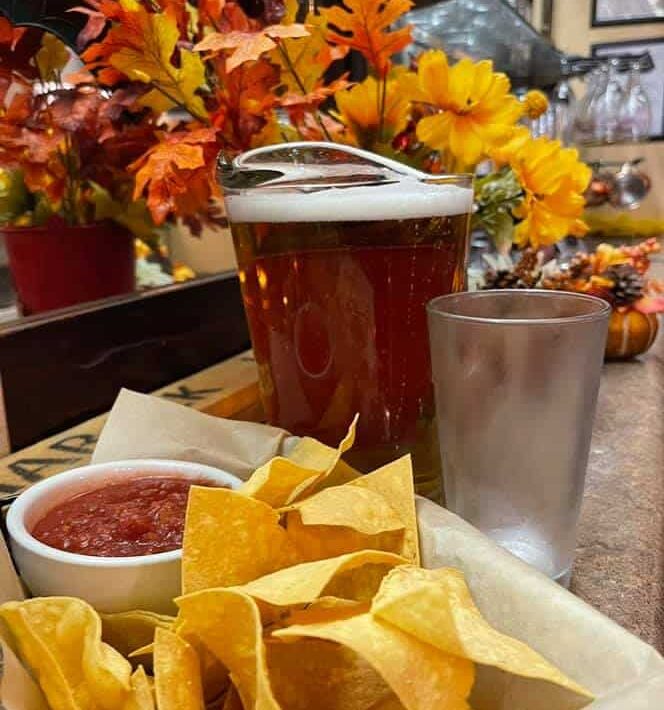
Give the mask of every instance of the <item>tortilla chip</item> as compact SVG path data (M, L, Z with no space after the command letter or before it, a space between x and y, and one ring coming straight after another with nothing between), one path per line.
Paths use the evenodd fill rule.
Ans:
M419 542L415 501L414 481L411 457L407 455L349 483L348 487L357 487L370 490L381 495L384 499L398 514L405 527L405 531L402 548L396 552L409 559L413 564L420 565Z
M279 710L279 706L272 693L267 671L261 619L257 604L249 595L233 589L207 589L175 599L180 609L180 615L189 633L195 634L208 649L230 672L232 681L240 696L244 707L256 710Z
M352 528L326 525L304 525L301 520L299 511L293 511L286 516L287 533L299 559L303 562L309 562L331 558L351 553L370 550L397 553L403 546L404 529L371 535L360 533Z
M328 475L311 485L307 492L308 497L329 487L344 485L349 482L360 478L363 474L351 466L342 459L340 459L332 470Z
M297 559L294 547L285 530L279 526L279 514L264 503L228 489L192 486L189 496L183 542L182 577L182 587L185 594L204 589L240 585L295 563Z
M102 627L100 618L91 606L79 599L54 597L6 603L0 607L0 618L6 622L22 659L37 678L52 710L74 710L92 708L115 710L122 707L129 699L131 691L131 665L117 651L101 640Z
M194 650L184 639L170 631L158 627L155 631L154 649L155 693L159 710L204 710L205 706L200 675L199 660Z
M294 501L315 484L331 475L340 459L341 455L354 444L357 415L349 427L348 432L337 449L329 447L314 439L307 437L302 438L287 457L276 457L256 470L240 489L243 494L264 502L273 507L281 507Z
M102 624L102 640L110 645L127 658L137 650L152 644L156 628L170 629L176 617L157 614L152 612L138 610L118 613L100 613Z
M428 570L403 565L389 573L385 578L372 604L372 615L389 623L446 653L485 665L494 666L515 675L548 681L588 697L593 697L589 692L567 677L538 653L522 642L502 634L489 625L475 605L462 573L452 568Z
M266 643L267 661L271 683L277 701L288 710L367 710L374 710L378 704L391 700L399 703L395 695L379 674L368 663L349 648L322 640L305 638L289 643L271 641ZM402 707L400 703L395 707Z
M293 566L259 578L236 590L268 604L284 607L311 603L320 597L327 596L343 597L350 600L363 601L373 598L383 578L392 568L406 562L403 558L392 554L376 551L364 551L332 558Z
M366 535L375 535L385 532L402 531L405 526L396 510L379 493L351 484L342 486L327 488L316 494L280 510L288 515L297 510L304 525L321 525L347 527Z
M282 626L289 626L303 624L327 622L346 618L368 612L370 608L370 601L357 601L330 596L317 599L303 608L291 608L287 611L282 613L276 620L275 624Z
M378 672L408 710L470 710L467 701L474 679L474 666L472 662L454 657L440 651L391 625L376 619L369 613L327 623L293 626L275 631L272 636L283 640L310 637L333 641L351 649L365 660Z
M224 699L222 710L244 710L241 700L236 688L231 685L228 690Z
M139 666L130 678L131 690L131 696L124 706L122 710L155 710L154 696L151 681L147 676L142 666Z
M199 669L204 698L206 705L219 700L227 692L230 682L228 671L215 655L214 656L196 634L190 630L182 617L178 615L171 631L186 641L195 652L199 662Z

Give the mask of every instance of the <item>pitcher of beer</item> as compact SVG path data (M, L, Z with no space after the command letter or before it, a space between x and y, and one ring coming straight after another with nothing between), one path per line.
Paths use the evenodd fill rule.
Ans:
M469 220L473 202L472 177L429 175L383 157L340 144L303 142L280 144L250 151L229 162L220 156L219 172L238 261L240 282L259 375L260 392L268 422L336 447L356 413L360 413L355 447L343 458L362 472L368 472L404 454L412 454L417 492L435 499L440 495L441 482L425 304L436 296L464 290Z

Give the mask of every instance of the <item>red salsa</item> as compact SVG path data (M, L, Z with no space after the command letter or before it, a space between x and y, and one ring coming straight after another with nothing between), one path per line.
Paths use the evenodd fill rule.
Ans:
M31 534L42 543L64 551L92 556L109 557L139 556L170 551L181 547L188 495L191 485L217 485L207 480L194 480L177 477L143 476L76 495L55 507L36 523Z

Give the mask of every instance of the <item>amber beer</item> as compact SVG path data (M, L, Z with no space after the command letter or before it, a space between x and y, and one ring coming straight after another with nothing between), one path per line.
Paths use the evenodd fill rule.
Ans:
M431 184L405 179L391 185L335 187L329 190L226 196L247 316L259 371L261 395L269 422L301 435L309 435L336 447L356 412L360 414L356 445L345 459L361 470L367 472L405 453L413 454L418 492L436 496L440 478L425 305L433 297L464 289L468 225L473 190L453 184Z

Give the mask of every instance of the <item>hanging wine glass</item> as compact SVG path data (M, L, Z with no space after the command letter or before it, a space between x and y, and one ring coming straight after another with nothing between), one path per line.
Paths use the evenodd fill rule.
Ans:
M625 92L618 72L620 60L614 57L609 60L606 85L602 93L597 95L592 104L591 110L594 128L594 140L602 143L613 143L621 140L623 136L621 129L621 112L625 97Z
M569 61L565 58L561 58L561 78L554 88L548 110L551 114L551 126L552 136L566 145L570 143L572 138L573 119L577 103L575 95L570 83L570 76L571 72Z
M573 132L575 143L586 143L590 142L594 139L595 131L593 111L593 105L598 97L604 92L608 78L608 69L604 64L592 70L586 77L586 92L582 98L577 104L574 116L573 125Z
M620 117L620 130L625 138L634 142L645 141L649 137L652 113L650 100L647 92L641 81L640 63L638 59L631 62L630 73L627 85L626 96L621 108Z

